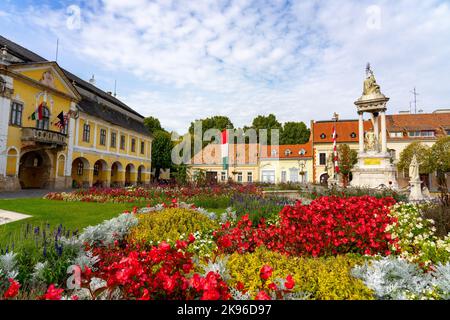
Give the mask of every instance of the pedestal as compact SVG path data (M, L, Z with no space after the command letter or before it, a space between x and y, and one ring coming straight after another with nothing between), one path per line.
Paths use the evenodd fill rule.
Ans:
M412 201L421 201L425 200L425 198L422 192L422 190L421 186L422 182L419 180L415 181L410 181L411 190L410 191L409 200Z
M358 163L352 171L353 178L350 185L354 187L360 187L375 188L384 187L398 189L398 185L396 177L396 167L390 163L390 156L388 153L372 152L366 152L358 154Z

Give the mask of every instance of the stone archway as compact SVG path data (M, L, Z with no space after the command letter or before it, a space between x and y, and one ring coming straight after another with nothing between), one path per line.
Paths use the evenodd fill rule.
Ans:
M22 189L45 188L50 188L50 175L52 164L50 158L45 151L30 151L23 154L20 159L19 168L19 178L20 184Z
M108 166L106 161L100 159L95 162L93 168L93 186L96 187L102 188L107 186L109 173L107 170L108 170Z
M127 186L134 185L136 182L136 173L135 166L131 163L127 165L125 171L125 186Z
M90 166L89 162L86 158L80 157L75 159L74 159L72 163L72 169L71 173L72 179L72 187L77 188L89 188L90 186L90 179L89 175L90 173Z
M145 183L145 166L141 165L138 167L137 176L137 184L140 185L144 185Z
M111 187L120 187L124 185L123 168L122 164L120 162L116 161L111 166Z
M328 185L329 175L328 173L324 173L320 175L320 184L325 186Z

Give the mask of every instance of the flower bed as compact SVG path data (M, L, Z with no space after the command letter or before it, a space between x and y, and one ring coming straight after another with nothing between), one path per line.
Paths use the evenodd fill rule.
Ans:
M424 223L409 205L398 204L391 198L366 197L345 198L325 197L314 200L308 205L297 204L283 208L278 218L270 222L262 220L256 225L245 215L239 219L231 209L219 214L177 201L141 208L88 228L78 235L66 237L61 230L57 245L63 244L62 255L51 261L49 256L35 260L26 260L24 252L8 253L0 256L0 299L244 299L450 299L450 264L447 256L440 256L439 261L431 259L429 264L417 264L415 259L404 260L424 248L415 242L408 243L409 234L435 241L419 224ZM54 270L66 270L69 265L82 272L80 288L69 289L64 276L48 277ZM58 245L50 249L58 256Z
M199 206L215 208L219 203L225 207L229 206L229 199L234 193L245 194L257 194L262 193L260 189L252 185L234 185L222 184L209 187L163 187L143 188L139 187L98 189L94 188L73 191L68 193L64 192L60 193L56 192L48 193L45 198L51 200L93 202L112 202L127 203L140 202L155 205L159 203L166 203L175 198L181 201L185 201L189 200L190 203L194 203ZM210 204L210 206L204 204Z

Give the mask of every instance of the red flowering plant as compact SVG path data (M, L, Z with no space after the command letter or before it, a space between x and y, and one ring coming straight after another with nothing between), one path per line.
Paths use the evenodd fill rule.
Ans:
M46 293L42 296L39 298L42 300L61 300L62 296L62 294L64 291L64 289L60 288L56 288L54 284L51 284L48 288Z
M9 277L8 282L7 288L4 292L2 296L5 299L11 299L15 298L19 294L19 290L21 286L18 281L15 280Z
M292 275L288 275L285 279L280 279L270 282L266 287L266 284L272 276L273 270L269 265L264 265L260 270L261 287L256 290L258 291L254 299L257 300L282 300L286 298L288 294L292 293L295 286L295 282L293 279ZM239 286L235 289L239 290Z
M390 233L386 232L386 226L395 223L395 219L389 216L390 208L396 201L392 198L384 198L378 199L374 197L365 196L348 198L334 197L323 197L313 201L308 205L304 206L298 201L295 206L286 206L280 213L280 221L279 226L270 226L267 233L271 236L266 244L268 248L284 253L295 255L311 255L315 257L348 253L356 253L370 255L380 254L387 255L391 253L388 249L396 242L391 237Z
M88 275L87 280L94 277L106 280L106 287L100 289L101 292L108 291L110 300L115 291L119 290L122 299L137 299L141 300L158 299L182 299L186 300L195 299L216 299L226 300L230 298L228 286L217 273L211 272L204 277L193 272L194 267L191 254L186 251L188 243L184 241L178 241L174 247L164 242L148 249L137 244L125 244L121 247L117 246L106 248L94 248L93 252L101 258L95 270ZM100 293L96 292L93 296L94 300Z
M267 233L264 219L263 218L258 226L254 227L252 221L249 220L249 215L243 215L234 227L230 220L221 225L221 229L213 231L213 236L217 244L219 253L227 253L240 252L238 253L252 252L259 246L264 244L267 240Z
M246 215L234 227L228 222L222 225L220 229L213 232L219 251L227 253L238 252L253 252L259 245L265 245L268 249L292 255L299 255L322 256L349 253L355 253L371 255L377 254L390 255L389 248L396 243L385 229L389 225L395 223L395 219L388 215L390 208L396 201L392 198L386 198L378 199L374 197L365 196L348 198L332 197L322 197L313 201L308 205L303 205L299 201L293 206L286 206L281 210L279 224L267 226L263 220L255 229Z

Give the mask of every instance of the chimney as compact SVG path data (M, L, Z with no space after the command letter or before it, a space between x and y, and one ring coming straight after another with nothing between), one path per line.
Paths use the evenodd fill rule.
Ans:
M96 82L94 74L93 74L90 80L89 79L89 83L95 86L96 84Z
M112 92L110 91L107 92L108 95L112 95Z

